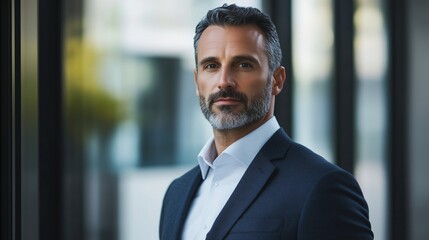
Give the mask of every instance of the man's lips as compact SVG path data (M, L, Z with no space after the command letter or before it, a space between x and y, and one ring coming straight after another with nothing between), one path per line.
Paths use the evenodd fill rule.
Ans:
M217 105L234 105L238 104L242 102L242 100L234 98L227 97L225 98L222 97L217 99L213 102Z

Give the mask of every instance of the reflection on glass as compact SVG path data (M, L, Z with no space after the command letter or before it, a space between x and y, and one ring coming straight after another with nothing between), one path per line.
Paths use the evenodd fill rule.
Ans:
M292 38L294 71L293 108L293 128L294 139L313 149L327 159L332 161L333 153L333 140L331 123L332 109L332 89L331 84L333 77L333 25L332 0L320 0L299 1L297 0L292 2L293 26Z
M194 57L193 52L193 37L195 25L209 9L222 5L226 1L177 1L169 0L149 1L127 0L64 0L66 8L64 55L65 59L65 121L66 131L65 148L66 152L64 198L64 239L114 240L158 239L158 226L162 197L171 180L190 168L190 164L195 165L197 153L212 133L200 110L193 80ZM233 1L240 5L261 7L260 1Z
M357 137L356 146L357 154L356 159L355 174L362 188L370 209L370 218L376 239L382 240L387 239L386 232L387 197L386 148L386 121L387 116L386 87L387 49L387 42L385 16L383 9L383 1L357 0L354 20L356 29L354 42L357 76L356 127Z
M21 12L20 16L21 20L20 26L21 48L20 55L21 53L21 77L20 81L21 85L21 107L20 111L21 117L21 135L20 139L21 143L21 172L20 176L21 180L20 199L21 203L20 210L21 221L20 226L21 240L39 240L39 166L39 154L38 150L39 142L39 135L38 128L39 124L38 107L38 50L37 1L33 0L20 0Z

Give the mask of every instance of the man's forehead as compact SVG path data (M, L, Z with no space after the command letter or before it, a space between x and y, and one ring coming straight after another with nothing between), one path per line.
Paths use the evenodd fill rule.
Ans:
M211 25L204 30L201 36L198 46L198 54L202 51L218 50L227 48L232 49L247 51L256 51L265 50L265 39L264 35L260 29L256 26L252 25L232 26L225 26Z
M247 24L245 25L211 25L206 28L202 33L200 40L203 38L207 38L207 36L211 36L212 37L223 33L229 36L236 34L240 36L245 36L255 38L265 38L263 33L261 29L257 26L252 24Z

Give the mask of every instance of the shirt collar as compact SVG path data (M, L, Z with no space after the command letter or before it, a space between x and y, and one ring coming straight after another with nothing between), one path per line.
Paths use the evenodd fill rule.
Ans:
M247 168L251 163L255 157L262 147L280 127L275 117L273 117L258 128L253 131L232 144L222 152L220 156L226 154L236 159L242 163ZM201 172L203 180L206 178L209 168L213 165L210 163L214 162L216 155L216 150L213 135L206 143L198 155L198 162Z

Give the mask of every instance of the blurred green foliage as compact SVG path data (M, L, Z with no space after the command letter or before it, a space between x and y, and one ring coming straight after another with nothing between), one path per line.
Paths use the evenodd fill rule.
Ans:
M92 46L79 37L66 37L65 42L65 112L66 126L71 137L78 137L82 134L85 135L90 131L99 131L103 132L111 129L115 126L125 117L125 113L122 102L107 91L100 83L100 64L102 56L96 47Z

